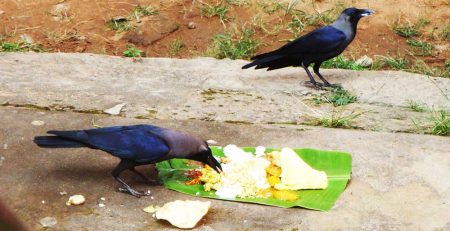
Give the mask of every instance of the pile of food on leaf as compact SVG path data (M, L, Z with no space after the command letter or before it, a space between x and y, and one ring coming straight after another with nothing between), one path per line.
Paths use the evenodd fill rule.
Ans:
M205 191L215 190L215 194L219 197L224 199L247 198L267 198L271 197L282 200L293 201L299 199L297 190L306 189L325 189L328 185L327 174L323 171L318 171L309 166L295 151L289 148L284 148L280 151L265 152L265 147L258 146L254 154L243 150L235 145L229 145L223 148L224 157L217 158L223 167L223 172L219 174L207 165L199 169L190 170L187 174L192 180L185 183L189 185L196 184L202 184Z

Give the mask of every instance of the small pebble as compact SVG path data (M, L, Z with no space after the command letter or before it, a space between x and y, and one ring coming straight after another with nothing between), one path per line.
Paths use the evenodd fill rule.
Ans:
M149 198L152 200L155 198L152 196Z
M45 204L45 201L43 200L40 202L43 204Z
M105 204L101 203L100 203L97 205L101 208L105 206Z
M5 150L8 149L8 144L4 144L3 146L3 150L4 148Z
M107 200L103 197L101 197L100 200L104 201Z
M39 223L43 226L41 227L47 228L55 226L57 223L57 222L56 218L52 217L46 217L41 219L40 218Z
M66 191L62 191L58 193L62 196L64 195L67 195L67 192Z
M211 139L206 141L209 145L210 144L214 145L218 143L217 141Z
M32 125L37 126L41 126L45 124L45 122L43 121L37 120L35 120L31 122Z
M120 22L121 21L128 21L127 17L123 16L116 16L112 18L112 21Z
M365 55L363 56L356 61L355 63L363 67L368 67L372 65L373 64L373 60L369 57Z
M188 25L188 27L189 29L193 29L197 28L197 24L193 22L189 22Z

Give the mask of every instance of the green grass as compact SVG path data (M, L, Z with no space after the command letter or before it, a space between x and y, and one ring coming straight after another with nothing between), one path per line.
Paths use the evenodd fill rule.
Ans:
M450 41L450 19L448 20L447 21L446 26L443 28L440 34L440 37L444 40Z
M222 24L224 24L227 18L226 19L226 15L229 11L229 8L225 5L217 4L219 5L209 5L205 3L204 2L201 8L202 15L206 15L205 16L210 18L211 17L217 16Z
M450 73L450 60L447 60L445 65L446 71L449 71Z
M357 101L357 96L346 90L341 86L339 86L335 88L323 95L319 94L316 94L314 98L314 102L317 104L326 103L330 103L334 105L332 106L343 106Z
M413 111L418 112L423 112L427 111L426 105L422 104L419 103L412 100L407 100L405 106Z
M226 0L227 3L231 5L239 6L243 6L251 4L250 3L250 1L248 0Z
M123 52L123 55L126 57L141 57L142 53L143 53L143 51L131 45L127 45L127 49Z
M181 39L178 38L174 40L169 44L169 52L168 50L169 55L174 56L178 54L185 46L185 45Z
M446 136L450 135L450 115L447 111L443 110L438 110L440 111L433 111L431 116L429 120L431 124L430 129L430 133L434 135Z
M420 27L419 24L412 24L409 22L405 22L401 24L398 22L396 22L393 27L394 32L402 37L409 38L421 35L421 33L419 30Z
M291 15L296 11L295 7L303 0L290 0L289 2L285 3L284 8L286 16L287 15Z
M143 16L148 16L158 14L159 12L158 8L154 6L143 6L140 5L136 6L130 15L130 17L136 19L134 20L138 20Z
M245 59L250 57L254 55L257 48L259 44L259 42L252 38L254 33L252 29L247 28L243 28L241 32L235 33L226 33L215 35L212 39L212 44L208 50L208 53L214 57L221 59L223 58L238 59Z
M352 70L366 70L367 68L357 64L353 61L344 57L345 56L338 56L334 58L326 61L322 63L321 67L326 68L349 69Z
M134 27L130 22L128 19L122 18L120 19L111 19L111 20L107 22L107 26L114 30L118 32L122 32L127 31L134 28Z
M437 67L431 67L424 61L420 59L416 59L418 60L415 60L415 64L410 68L407 71L414 73L422 74L426 75L433 76L450 77L449 74L449 72L441 69Z
M4 52L16 52L23 51L23 50L20 44L18 43L2 42L1 47L1 51Z
M316 8L314 13L307 16L306 15L307 24L312 26L325 25L329 24L336 20L337 18L346 7L342 2L338 1L333 4L333 7L329 9L322 12L317 11Z
M408 39L407 42L407 44L413 47L413 51L414 55L419 56L428 56L432 55L433 46L432 44L425 41L418 40L412 39Z
M398 57L399 58L389 57L383 57L382 59L378 61L380 66L386 66L394 70L403 70L407 69L409 62L407 59Z
M353 112L345 114L342 110L337 110L333 109L333 111L328 114L323 116L323 117L318 118L314 118L309 124L316 126L319 126L333 128L350 128L354 127L353 124L354 120L364 113L357 113Z
M298 15L293 15L290 22L288 22L286 26L287 30L293 33L294 38L298 37L305 29L307 25L305 23L302 19L302 17Z
M1 42L0 48L0 52L24 52L28 51L39 52L43 52L46 50L39 44L29 43L21 42L17 43L11 42Z

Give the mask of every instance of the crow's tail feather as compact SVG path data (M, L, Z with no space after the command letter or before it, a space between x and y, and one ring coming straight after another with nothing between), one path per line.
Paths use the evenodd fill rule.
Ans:
M248 64L243 66L242 69L245 69L253 66L257 66L256 70L257 69L263 68L270 67L272 63L279 63L281 60L281 62L285 59L284 56L280 55L272 55L274 56L270 56L260 59L258 59Z
M82 143L75 141L56 136L35 136L34 141L38 146L48 148L71 148L86 147L86 145Z

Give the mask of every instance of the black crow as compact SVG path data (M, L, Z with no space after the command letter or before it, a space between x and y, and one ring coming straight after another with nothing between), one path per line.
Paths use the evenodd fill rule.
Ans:
M366 9L346 8L341 14L337 20L330 25L322 27L313 31L290 42L278 49L273 51L255 56L250 59L254 61L242 67L244 69L254 66L258 69L264 68L268 68L267 71L292 66L302 66L307 73L311 83L316 87L327 86L332 86L319 72L320 65L325 61L341 54L354 38L356 34L356 30L358 22L361 18L375 13L372 10ZM307 67L314 62L313 70L323 82L323 84L316 82Z
M56 136L39 136L35 137L34 141L39 147L54 148L70 148L87 147L102 150L121 159L120 163L117 166L112 172L112 176L125 188L121 191L125 191L136 197L148 194L134 190L119 177L120 173L125 170L130 170L145 180L150 183L151 181L135 169L135 166L151 164L174 158L181 158L199 161L207 164L219 173L222 169L220 163L213 156L211 150L206 142L196 137L183 133L151 125L134 125L130 126L117 126L86 130L64 131L48 131L49 134L53 134Z

